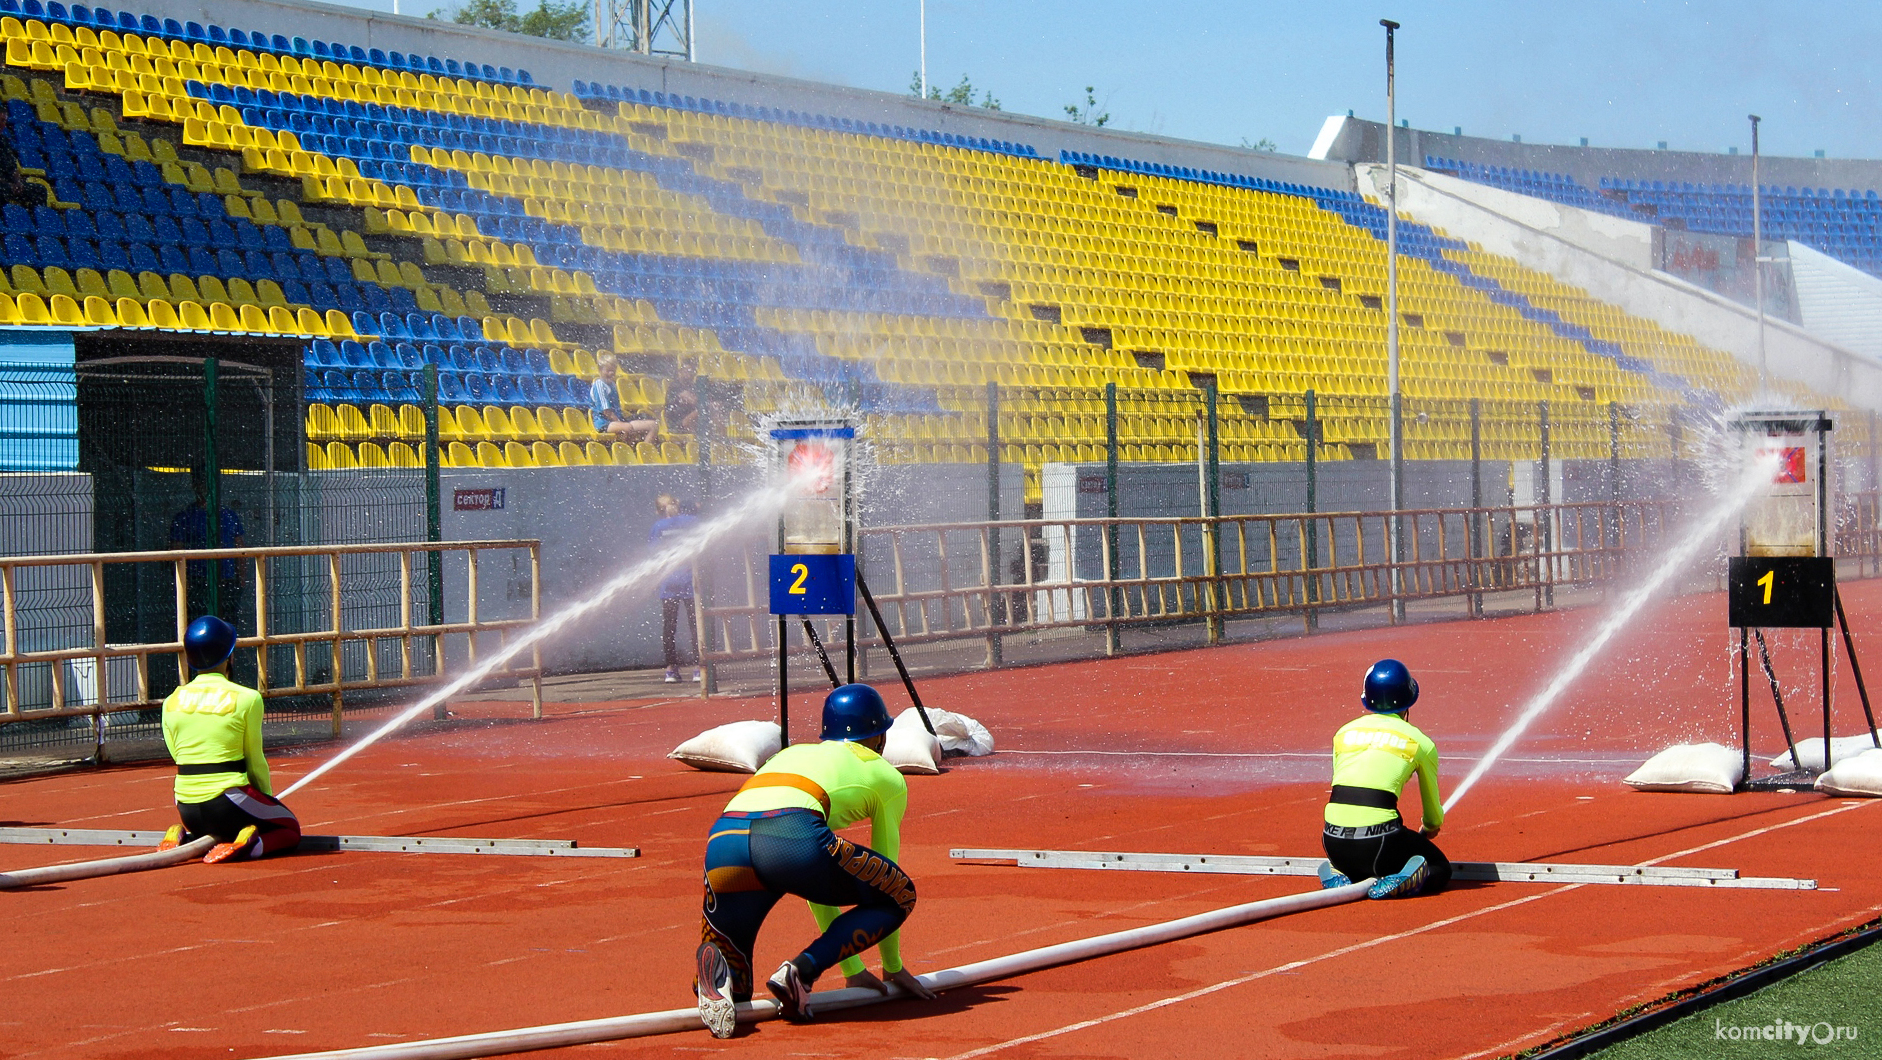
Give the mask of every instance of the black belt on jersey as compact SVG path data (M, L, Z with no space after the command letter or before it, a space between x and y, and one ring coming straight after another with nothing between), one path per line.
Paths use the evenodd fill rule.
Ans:
M233 773L245 773L247 770L246 759L228 762L176 764L177 775L207 775Z
M1399 798L1397 793L1384 790L1360 786L1340 785L1332 785L1330 802L1334 804L1393 810L1397 809Z

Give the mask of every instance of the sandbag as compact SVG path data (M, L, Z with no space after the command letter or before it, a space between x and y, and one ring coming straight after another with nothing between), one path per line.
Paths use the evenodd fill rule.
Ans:
M1676 745L1656 754L1625 779L1625 783L1639 790L1655 791L1729 794L1743 777L1742 753L1716 743Z
M1868 751L1841 759L1827 772L1818 778L1814 786L1817 791L1832 795L1882 796L1882 751L1871 747Z
M940 764L943 754L941 742L924 726L918 711L910 708L896 717L889 731L883 751L883 758L903 774L935 775L941 772Z
M994 740L989 731L977 721L963 714L933 708L929 708L928 713L932 721L943 752L948 755L967 756L983 756L994 752Z
M753 774L765 761L781 750L781 730L776 722L750 720L730 723L712 728L684 742L666 756L702 770Z
M1867 734L1836 738L1831 739L1831 766L1877 748L1877 742ZM1817 773L1824 770L1822 737L1799 740L1795 748L1804 768ZM1789 750L1769 762L1773 767L1786 772L1796 769Z

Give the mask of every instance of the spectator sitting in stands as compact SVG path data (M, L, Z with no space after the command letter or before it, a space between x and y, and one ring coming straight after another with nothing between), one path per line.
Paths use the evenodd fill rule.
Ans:
M599 375L591 386L590 395L592 421L597 433L617 436L624 442L656 441L659 433L659 421L643 413L631 419L621 410L616 380L618 373L618 360L613 354L605 354L597 359Z

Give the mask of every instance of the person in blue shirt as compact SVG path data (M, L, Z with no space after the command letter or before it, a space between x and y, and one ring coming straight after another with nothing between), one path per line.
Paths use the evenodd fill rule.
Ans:
M659 421L643 414L630 418L621 408L616 381L618 373L618 360L614 354L605 354L596 359L600 376L590 386L590 400L592 421L597 433L613 436L624 442L654 441L659 435Z
M219 504L217 532L221 543L213 547L209 543L209 517L205 474L201 468L192 469L193 503L175 514L170 529L170 545L171 549L234 548L244 546L245 528L238 514L228 506ZM216 561L218 616L232 624L238 624L242 601L242 563L234 558ZM188 596L190 609L197 614L207 611L209 562L200 560L187 562Z
M660 597L662 610L662 641L666 683L680 682L679 668L683 663L677 640L677 629L682 606L685 612L688 627L696 631L694 590L690 564L675 568L660 584ZM649 541L657 549L671 538L685 534L698 523L697 516L683 511L677 499L668 493L656 497L656 510L660 517L652 526ZM690 663L693 667L693 681L701 680L695 644Z

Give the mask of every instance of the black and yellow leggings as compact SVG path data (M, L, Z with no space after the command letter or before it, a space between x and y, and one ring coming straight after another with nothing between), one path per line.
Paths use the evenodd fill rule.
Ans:
M759 814L727 813L714 824L707 843L702 938L717 945L731 967L734 1000L750 1000L753 982L752 951L759 928L775 903L788 893L822 905L848 907L797 959L808 981L846 959L868 949L899 928L912 911L917 897L912 881L893 861L831 832L821 814L810 810L783 810Z

